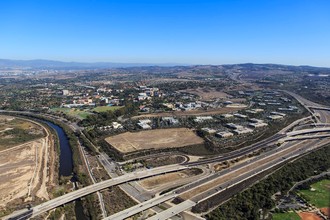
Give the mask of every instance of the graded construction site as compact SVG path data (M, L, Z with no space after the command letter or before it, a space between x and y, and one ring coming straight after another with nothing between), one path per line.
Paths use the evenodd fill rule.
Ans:
M30 201L34 200L38 198L42 200L49 200L47 189L54 181L55 159L55 154L53 141L47 129L40 124L26 119L0 115L0 136L1 140L0 145L0 215L4 210L5 208L16 207Z
M136 132L127 132L117 135L106 138L107 143L109 144L117 150L122 153L128 153L141 150L147 150L156 149L177 148L194 145L200 144L204 143L204 140L195 134L193 130L185 128L173 128L171 129L161 129L151 130Z

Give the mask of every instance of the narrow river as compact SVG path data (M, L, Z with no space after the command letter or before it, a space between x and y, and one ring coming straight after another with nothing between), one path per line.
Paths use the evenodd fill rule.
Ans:
M60 149L59 173L59 176L72 176L72 180L76 187L76 180L75 175L73 171L73 166L72 151L70 147L68 138L63 129L57 125L51 122L43 120L40 120L45 123L49 126L54 129L57 134L59 139ZM76 219L81 220L87 220L87 219L83 211L83 207L82 206L81 201L80 199L75 201L75 209Z

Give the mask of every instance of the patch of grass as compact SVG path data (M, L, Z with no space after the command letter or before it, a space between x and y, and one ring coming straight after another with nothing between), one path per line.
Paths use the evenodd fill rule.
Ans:
M0 127L0 150L8 149L10 147L25 143L29 141L43 137L45 135L42 128L40 126L28 121L15 118L15 119L8 122L4 122Z
M93 109L92 110L92 111L99 112L114 111L123 107L124 106L99 106Z
M288 212L286 213L275 213L272 215L272 219L275 220L299 220L301 219L297 213L293 212Z
M61 112L69 116L75 117L81 119L86 119L88 115L92 114L92 113L82 110L75 108L55 108L51 109L52 111L57 112Z
M298 191L298 194L302 196L304 198L310 203L318 208L320 208L329 207L330 195L330 181L329 179L325 179L311 185L311 189L307 190L302 190ZM315 191L310 190L313 188Z

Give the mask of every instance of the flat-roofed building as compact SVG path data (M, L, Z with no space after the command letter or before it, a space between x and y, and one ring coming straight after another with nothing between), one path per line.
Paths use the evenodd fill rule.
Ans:
M287 115L286 114L278 112L272 112L269 114L274 115L278 115L283 117Z
M198 122L203 122L209 120L213 120L213 117L211 116L197 116L194 120L194 121L200 123Z
M254 132L252 131L254 130L244 127L242 128L233 130L234 133L238 135L242 134L246 134Z
M207 128L202 128L201 130L209 134L213 134L217 132L216 131L215 129Z
M230 118L234 116L231 114L223 114L219 117L226 118Z
M248 126L254 128L259 128L268 126L268 124L266 123L249 123Z
M169 122L169 124L174 125L179 124L179 120L172 117L163 117L162 120L165 121Z
M263 120L254 118L252 118L248 120L251 122L254 123L263 123Z
M215 134L217 137L224 138L232 137L234 134L231 132L219 132Z
M244 119L248 117L248 116L242 114L236 113L233 115L238 118Z
M256 114L257 112L253 110L247 110L244 112L252 114Z
M228 123L225 125L229 128L234 129L242 129L243 127L244 126L233 124L235 123Z
M264 112L264 109L257 108L253 109L250 109L258 113L263 112Z
M268 119L275 120L279 120L283 119L283 116L277 115L271 115L267 117Z

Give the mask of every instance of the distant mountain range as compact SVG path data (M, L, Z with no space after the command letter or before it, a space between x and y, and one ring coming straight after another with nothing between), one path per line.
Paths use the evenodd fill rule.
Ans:
M4 59L0 59L0 69L84 69L89 68L87 69L102 68L118 68L122 67L151 66L170 66L183 65L185 64L164 63L160 64L144 63L125 63L103 62L96 62L92 63L78 62L68 62L49 60L38 59L34 60L18 60Z
M114 68L137 67L156 67L154 66L162 67L185 66L195 66L193 65L174 63L126 63L104 62L68 62L49 60L38 59L32 60L18 60L4 59L0 59L0 69L54 69L58 70L79 69L93 69ZM283 68L291 70L306 71L314 71L325 70L329 72L330 68L317 67L309 66L295 66L291 65L271 64L262 64L246 63L241 64L219 65L204 65L207 66L240 66L246 68L257 68L274 69Z

